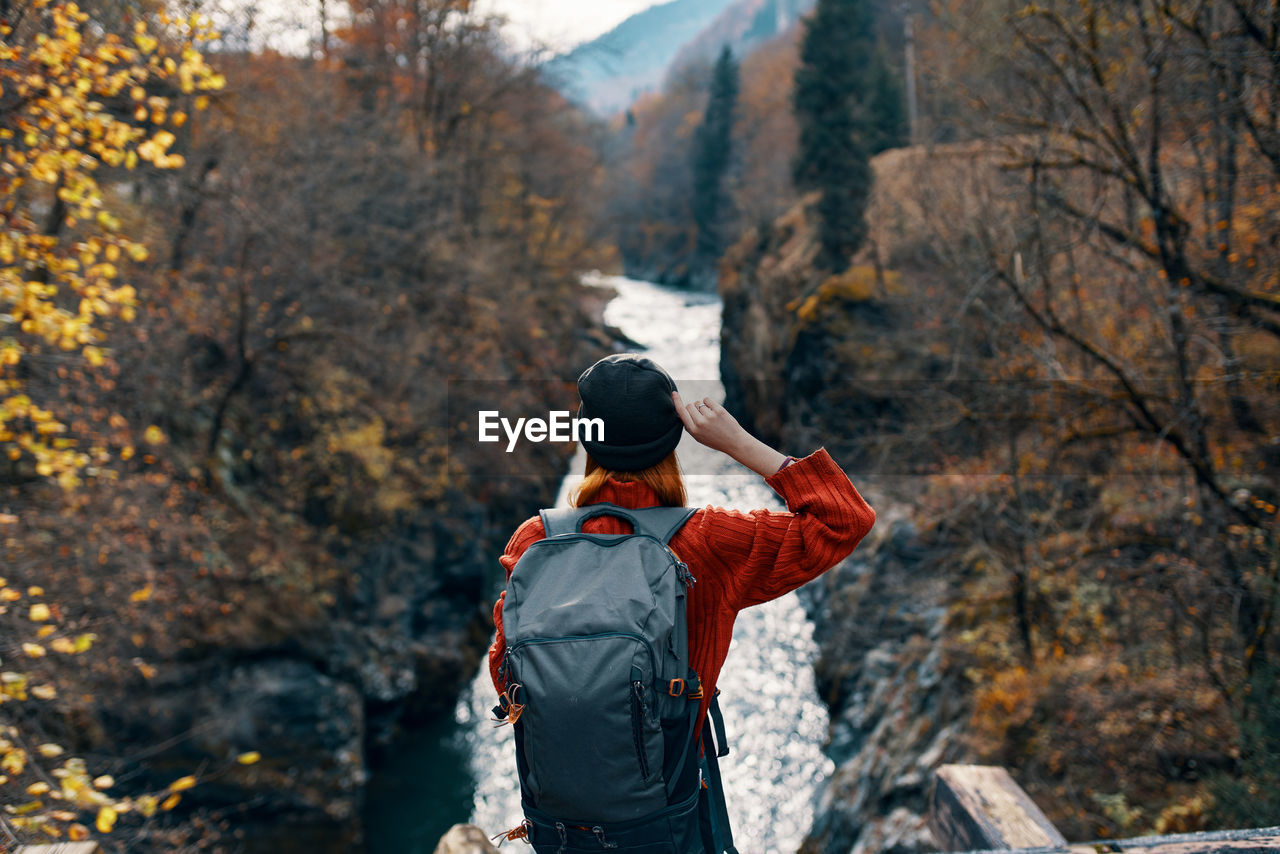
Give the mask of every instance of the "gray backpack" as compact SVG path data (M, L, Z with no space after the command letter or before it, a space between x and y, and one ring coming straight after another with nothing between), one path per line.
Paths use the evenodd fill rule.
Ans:
M507 651L501 667L507 689L495 714L513 724L525 822L512 838L527 838L538 854L614 851L629 854L701 854L709 850L732 850L732 842L720 843L728 823L710 818L704 777L714 777L700 760L694 726L703 689L689 665L685 591L696 581L666 543L696 511L689 508L660 507L634 510L603 503L577 509L547 510L540 514L548 537L529 546L511 572L502 609ZM632 534L604 535L581 532L584 521L606 514L631 522Z

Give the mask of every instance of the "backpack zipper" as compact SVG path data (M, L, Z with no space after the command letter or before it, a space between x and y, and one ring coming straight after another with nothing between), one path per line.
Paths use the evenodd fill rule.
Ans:
M603 547L610 547L621 544L628 539L640 537L654 541L663 547L671 558L677 572L677 577L689 588L698 581L690 572L688 565L678 558L668 545L657 538L647 534L602 535L578 532L570 534L563 534L552 537L547 537L530 545L527 550L547 545L561 545L569 541L584 539L592 541Z
M697 583L697 578L692 575L687 564L677 558L675 560L678 578L688 587L691 587Z
M649 776L649 767L644 738L644 721L648 716L648 710L643 698L643 684L639 681L632 681L631 686L632 691L631 702L631 714L633 734L633 741L641 773L643 779L647 780Z
M608 638L629 638L640 642L647 651L653 674L659 674L658 659L650 641L641 635L631 632L612 631L588 635L579 635L548 638L544 637L526 638L509 645L504 656L504 663L508 663L511 655L522 647L529 645L539 645L555 643ZM507 674L512 673L508 666Z

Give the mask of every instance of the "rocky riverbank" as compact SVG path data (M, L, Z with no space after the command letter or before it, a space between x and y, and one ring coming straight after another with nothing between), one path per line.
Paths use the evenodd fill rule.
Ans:
M377 413L341 421L321 409L330 403L269 387L251 389L226 415L236 428L202 481L199 453L210 428L207 412L176 407L166 427L170 446L145 462L152 469L114 484L88 484L75 496L34 492L21 519L8 522L0 553L10 583L49 595L61 630L93 633L93 646L84 656L42 655L34 672L60 686L56 700L31 708L43 738L85 758L92 774L111 774L115 797L142 797L192 775L197 783L152 818L123 812L105 850L173 851L198 843L244 852L363 850L362 815L374 748L394 745L398 733L451 713L491 637L491 590L500 570L495 557L529 508L551 504L569 459L570 446L524 445L500 461L511 467L497 472L476 447L464 416L498 382L510 406L537 413L560 407L580 367L628 343L600 320L601 293L588 287L575 311L558 307L539 319L546 344L535 367L520 360L476 367L484 381L417 382L410 393L425 412L445 412L422 397L458 406L461 424L428 423L422 433L397 434ZM61 543L67 558L65 570L50 571L46 556ZM16 610L3 617L24 630ZM250 752L261 755L254 763L236 761Z
M816 819L802 849L803 854L908 853L935 850L925 819L932 772L940 763L969 759L961 736L968 718L967 681L950 662L947 625L958 587L947 552L932 546L937 532L921 532L901 491L903 481L874 475L906 473L915 461L893 456L892 438L914 403L900 393L904 383L931 379L939 369L937 356L927 352L907 360L899 338L912 333L910 302L901 299L900 274L883 269L874 251L867 251L844 275L827 277L813 271L817 234L799 205L773 223L753 230L728 252L721 275L724 316L721 369L729 408L763 438L789 448L827 447L876 505L880 520L868 541L847 561L801 591L821 650L814 669L820 696L831 712L827 752L837 769L819 788ZM869 218L882 252L893 254L904 232L889 233L897 218L884 217L887 200ZM899 169L898 151L877 158L878 174Z
M951 585L945 562L930 553L905 513L881 513L874 541L865 544L852 557L800 592L813 622L820 651L815 670L819 692L831 711L831 726L826 751L837 768L819 789L815 823L801 850L805 854L934 851L935 845L926 825L928 795L933 770L944 762L963 760L965 751L957 736L966 716L963 677L948 668L946 632Z
M825 444L881 511L881 540L815 586L814 616L823 648L816 672L833 721L828 749L839 768L827 784L806 852L916 851L929 843L921 820L930 769L946 760L1005 765L1068 839L1102 838L1268 822L1241 816L1230 793L1269 775L1268 749L1248 742L1256 713L1222 674L1259 649L1251 639L1243 656L1220 652L1241 611L1214 599L1232 555L1229 536L1205 515L1187 469L1156 441L1137 463L1111 425L1125 419L1086 393L1093 369L1050 354L1061 339L1040 339L1023 301L1000 283L972 228L983 216L1011 224L1030 214L1017 208L997 142L886 151L873 160L876 187L867 212L869 243L837 276L814 270L815 230L801 206L744 236L726 255L721 280L724 308L722 371L729 406L768 440L799 450ZM1079 327L1102 342L1112 336L1105 319L1090 318ZM1172 565L1189 567L1176 586L1167 580ZM1249 480L1236 494L1246 500L1262 482Z
M238 648L210 648L198 661L164 663L142 695L134 695L127 708L103 708L102 715L134 715L129 737L137 743L169 745L147 767L160 786L165 769L197 768L211 756L228 756L251 745L264 756L258 764L209 781L188 793L196 819L236 815L231 829L246 852L308 850L330 852L361 850L364 785L370 776L370 748L394 742L398 731L450 713L490 638L489 595L496 555L513 523L472 503L448 518L421 518L407 523L371 548L353 568L351 598L335 606L328 621L269 645L251 636ZM546 501L550 491L526 484L527 495L506 494L514 503ZM544 483L555 483L561 472L549 467ZM103 726L106 731L120 732L123 720Z
M874 534L850 558L799 593L813 622L820 653L814 666L819 695L829 709L831 722L826 752L837 768L819 788L815 822L801 850L803 854L840 854L874 852L905 854L936 850L926 824L928 794L934 768L945 762L968 760L960 735L967 719L967 680L949 665L947 623L956 589L945 554L935 552L921 537L904 504L854 475L880 513ZM839 429L817 398L793 398L794 384L769 380L737 397L761 432L788 447L828 446L842 463L867 459L853 449L851 431ZM788 361L794 377L830 369L820 347L807 345L791 352ZM737 360L739 375L766 375L759 364ZM742 315L758 313L758 306L749 306Z

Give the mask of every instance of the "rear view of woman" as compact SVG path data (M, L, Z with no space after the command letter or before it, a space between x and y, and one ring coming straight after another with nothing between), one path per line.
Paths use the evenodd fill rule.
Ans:
M514 724L526 822L516 835L529 838L538 852L612 851L639 854L714 854L733 850L722 810L715 809L715 749L700 738L740 610L775 599L812 580L847 556L871 529L876 514L823 448L797 460L752 437L720 404L707 398L685 403L668 374L647 358L623 353L602 359L579 376L580 417L604 422L603 440L586 442L586 477L570 499L576 510L543 512L518 527L501 558L509 583L494 609L496 637L489 654L490 672L501 702L498 713ZM687 498L674 449L686 429L695 440L756 472L784 501L788 510L683 509ZM613 661L621 655L622 680L631 677L629 731L618 736L633 749L612 748L608 737L586 735L615 716L611 698L580 709ZM557 698L534 696L557 681L545 676L559 654L567 671L581 670L581 685L565 685ZM655 570L646 556L624 566L627 540L641 540L655 555L660 544L667 561ZM504 611L510 597L519 597L521 631L504 632ZM523 630L539 618L565 629L555 637ZM656 642L648 635L671 609L680 612ZM542 590L554 589L551 600L525 592L541 576ZM619 701L615 728L628 730L627 710ZM581 802L583 814L556 815L543 804L567 813ZM674 588L675 605L663 605L667 589ZM531 713L555 708L554 721Z

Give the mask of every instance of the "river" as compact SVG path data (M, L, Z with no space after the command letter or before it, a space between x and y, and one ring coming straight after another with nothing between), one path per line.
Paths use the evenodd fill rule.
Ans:
M816 652L810 625L794 593L776 601L744 611L736 623L732 647L719 682L731 753L722 763L736 846L744 854L795 852L811 824L815 787L833 768L820 749L827 730L827 712L816 696L811 665ZM476 679L459 701L453 720L405 737L381 763L370 785L366 821L369 853L380 854L431 854L440 836L451 824L470 820L492 835L521 823L511 732L489 722L494 698L486 668L479 662ZM645 347L644 353L672 374L686 399L708 395L723 399L719 378L720 301L713 296L687 293L619 277L600 276L588 282L614 288L619 295L606 306L605 320ZM713 505L748 510L762 507L784 509L780 499L758 477L727 458L706 451L686 436L678 449L691 506ZM569 475L562 486L559 504L579 478ZM582 471L581 452L570 471Z

